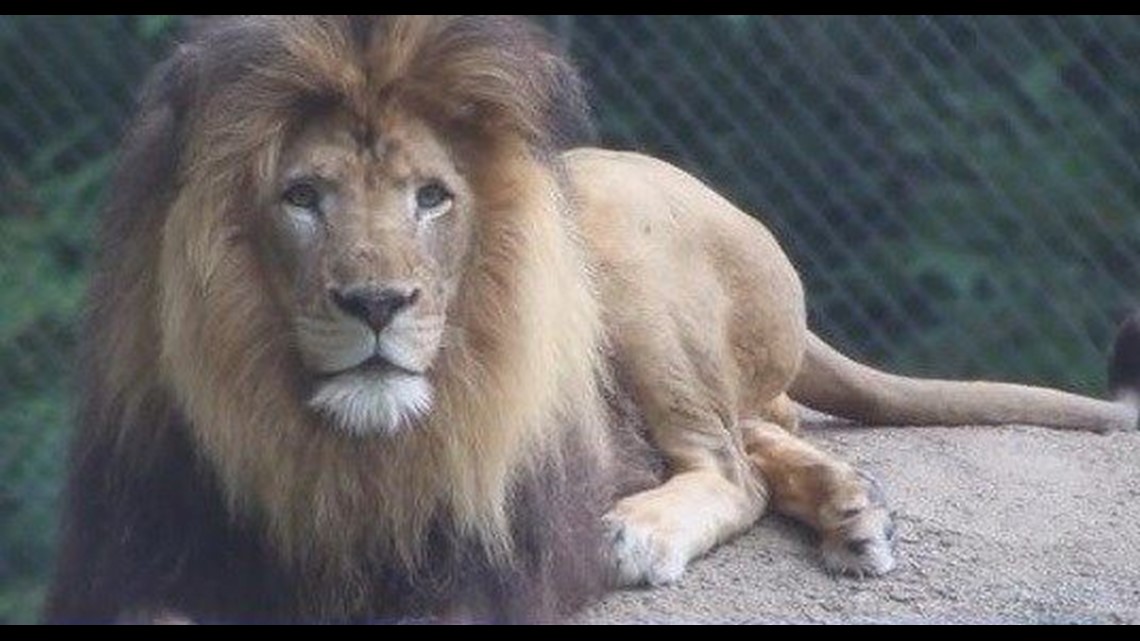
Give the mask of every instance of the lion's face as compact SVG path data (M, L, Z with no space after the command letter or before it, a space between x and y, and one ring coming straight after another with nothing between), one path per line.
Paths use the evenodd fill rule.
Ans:
M391 114L370 131L346 116L331 115L316 120L291 136L283 151L275 181L267 197L271 232L263 257L268 262L276 298L289 316L299 356L313 384L307 404L339 429L357 435L395 433L428 411L432 403L431 371L442 346L449 305L456 292L472 231L470 190L448 149L427 123Z

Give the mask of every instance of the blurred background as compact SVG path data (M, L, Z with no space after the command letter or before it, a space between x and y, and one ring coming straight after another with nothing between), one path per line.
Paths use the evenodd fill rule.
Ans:
M1140 297L1140 31L1140 17L961 17L539 16L574 56L589 82L602 139L607 146L639 149L663 157L700 176L774 229L806 278L813 327L862 360L910 374L1014 379L1101 395L1105 355L1116 324ZM94 225L118 142L140 82L181 34L188 20L175 16L4 16L0 18L0 585L0 622L32 621L51 563L55 515L71 418L75 340Z

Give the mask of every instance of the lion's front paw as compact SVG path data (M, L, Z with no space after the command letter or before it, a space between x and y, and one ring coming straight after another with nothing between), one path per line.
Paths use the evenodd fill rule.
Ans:
M675 538L645 519L638 519L633 511L623 510L619 507L604 517L610 556L618 585L624 587L641 585L660 586L674 583L680 579L686 569L687 559Z
M895 527L892 516L877 482L871 477L861 473L864 484L863 500L838 508L834 527L828 529L823 533L822 550L824 564L830 571L862 577L867 576L881 576L891 571L896 566L893 552Z

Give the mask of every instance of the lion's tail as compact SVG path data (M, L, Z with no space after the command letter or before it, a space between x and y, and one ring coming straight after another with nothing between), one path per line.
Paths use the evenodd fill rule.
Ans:
M791 394L794 399L814 409L870 425L896 426L1029 424L1064 429L1103 431L1132 429L1137 426L1138 414L1136 404L1104 401L1050 389L993 382L965 382L908 378L879 371L851 360L814 335L809 335L805 361L791 389ZM1140 370L1140 321L1137 325L1137 366ZM1134 379L1140 384L1140 371Z
M1136 312L1123 323L1117 335L1111 358L1108 375L1109 387L1112 397L1117 401L1140 405L1140 312Z

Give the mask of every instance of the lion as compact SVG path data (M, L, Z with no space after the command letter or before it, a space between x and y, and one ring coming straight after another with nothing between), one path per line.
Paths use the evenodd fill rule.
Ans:
M1140 405L1140 310L1129 315L1120 326L1113 347L1107 379L1111 396L1119 402L1129 404Z
M795 402L872 425L1031 423L1065 429L1122 430L1136 427L1136 407L1048 390L999 383L924 381L885 374L847 359L808 330L800 278L775 238L760 223L681 170L646 156L574 146L591 132L581 80L545 34L520 18L480 16L280 17L227 17L208 24L155 72L123 150L101 230L84 345L84 382L56 575L44 614L47 621L520 622L559 620L612 587L676 582L690 561L744 531L770 509L797 518L819 531L824 563L833 570L874 576L891 570L894 525L877 483L848 464L798 437Z

